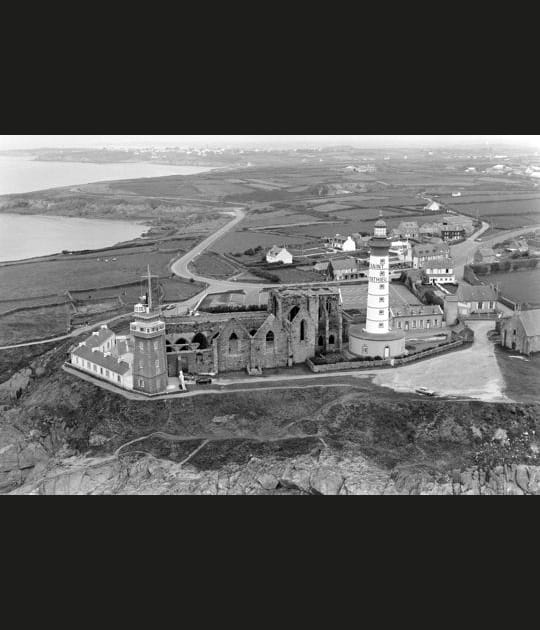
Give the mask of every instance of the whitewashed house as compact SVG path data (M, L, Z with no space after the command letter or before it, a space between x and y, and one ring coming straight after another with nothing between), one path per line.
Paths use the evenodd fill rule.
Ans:
M424 210L431 211L440 211L440 204L435 201L431 201L431 202L427 204L424 208Z
M440 258L426 263L424 270L430 283L435 284L455 284L454 260L450 258Z
M291 264L293 261L293 255L284 247L280 247L275 245L266 253L266 261L269 263L276 263Z

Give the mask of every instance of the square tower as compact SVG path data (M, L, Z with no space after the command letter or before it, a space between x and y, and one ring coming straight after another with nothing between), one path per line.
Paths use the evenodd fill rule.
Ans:
M152 307L150 271L148 269L148 294L146 300L147 304L142 303L136 304L134 308L135 320L130 325L130 329L133 339L134 346L133 357L133 389L149 394L154 394L167 391L168 375L165 338L165 323L161 319L159 310Z

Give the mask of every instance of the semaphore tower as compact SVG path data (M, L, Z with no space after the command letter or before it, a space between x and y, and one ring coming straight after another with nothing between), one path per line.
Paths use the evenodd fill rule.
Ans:
M130 330L134 341L133 364L133 389L150 394L165 392L168 384L167 365L165 343L165 324L162 320L159 306L154 308L152 298L152 289L150 269L149 265L146 278L148 283L147 296L141 296L141 302L135 305L134 309L135 319L130 325Z

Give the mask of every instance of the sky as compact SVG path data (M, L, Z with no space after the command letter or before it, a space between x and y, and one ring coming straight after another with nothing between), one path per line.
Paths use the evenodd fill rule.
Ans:
M431 146L473 144L483 145L488 144L523 145L540 149L540 135L534 135L352 135L222 135L218 136L214 135L0 135L0 150L48 148L70 148L125 147L142 148L152 146L190 146L194 147L213 146L264 146L279 147L352 145L363 148Z

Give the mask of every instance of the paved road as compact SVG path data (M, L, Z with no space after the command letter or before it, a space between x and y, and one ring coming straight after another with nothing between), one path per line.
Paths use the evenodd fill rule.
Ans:
M482 228L472 235L465 241L451 247L451 254L455 262L455 267L456 279L458 282L463 279L463 272L465 264L470 263L476 249L482 246L490 247L497 243L519 235L525 233L530 232L540 227L540 225L535 225L504 232L484 239L480 243L475 240L489 228L489 224L483 222Z

